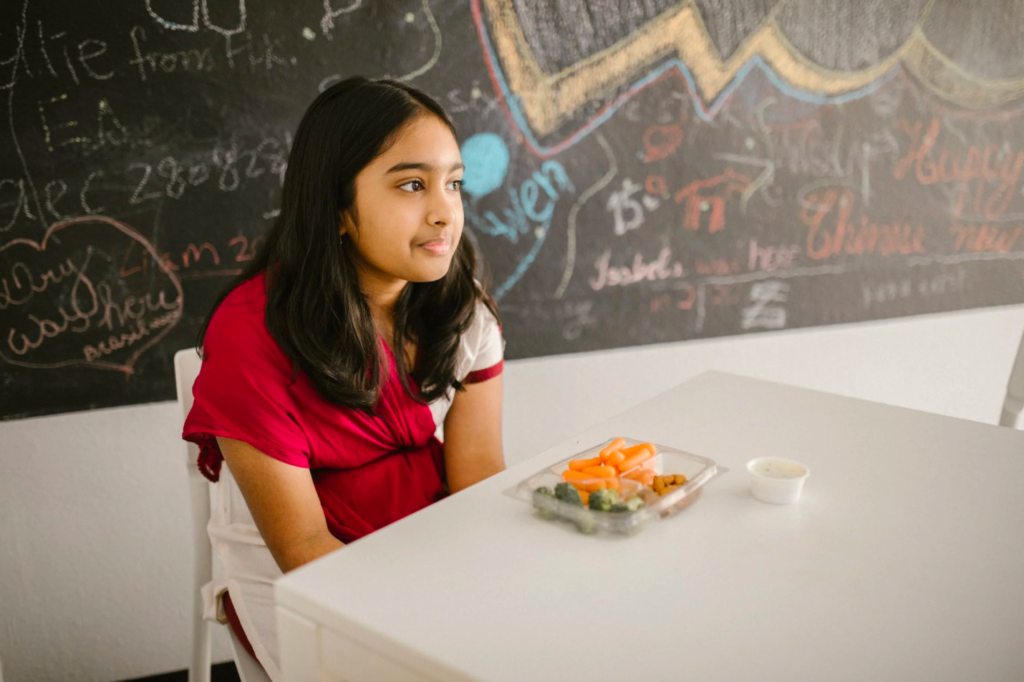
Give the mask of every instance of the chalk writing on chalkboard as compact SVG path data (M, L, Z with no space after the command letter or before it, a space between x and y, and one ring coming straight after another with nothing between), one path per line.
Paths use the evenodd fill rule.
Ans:
M25 368L54 370L79 365L131 374L138 357L157 342L181 319L183 301L180 284L166 264L159 261L152 246L128 226L104 217L78 217L56 223L49 228L41 242L18 238L0 246L9 268L0 274L0 309L5 310L6 342L0 357L9 364ZM123 264L136 246L153 257L154 266L150 277L135 277L137 270L125 270Z
M1014 3L715 0L471 0L319 1L287 5L266 0L146 0L123 7L17 0L0 9L0 419L174 398L172 352L189 345L218 291L254 257L275 217L295 125L315 93L350 74L404 78L434 94L456 119L464 162L466 233L482 253L502 315L509 359L893 317L1024 301L1024 38Z

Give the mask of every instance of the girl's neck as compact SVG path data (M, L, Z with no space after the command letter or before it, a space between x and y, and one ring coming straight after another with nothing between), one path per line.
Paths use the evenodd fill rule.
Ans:
M363 289L376 328L387 346L393 354L404 353L405 367L411 372L415 365L417 356L414 340L407 340L402 349L396 348L395 343L394 312L398 299L407 283L403 282L401 287L395 290L389 289L385 290Z
M408 339L401 350L395 347L394 312L399 298L408 282L392 278L384 278L360 269L359 273L360 287L369 307L375 326L392 353L404 353L405 366L410 373L416 365L417 359L416 345L414 339Z
M397 302L407 282L396 280L387 283L361 278L361 286L373 319L380 332L390 344L394 336L394 315Z
M389 328L393 322L395 309L398 300L407 284L406 281L391 277L381 277L365 268L358 268L359 281L360 287L374 318L377 322L387 321Z

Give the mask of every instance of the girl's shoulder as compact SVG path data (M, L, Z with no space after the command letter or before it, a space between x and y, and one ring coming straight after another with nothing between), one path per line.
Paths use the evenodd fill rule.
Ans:
M224 352L239 358L261 357L275 365L290 366L266 325L267 292L263 272L238 285L228 294L213 313L204 338L204 352L225 349Z
M501 327L498 319L483 299L478 299L475 304L473 316L469 325L463 333L459 345L474 347L484 338L490 336L501 336Z
M456 361L456 378L460 381L465 381L473 373L482 370L493 372L501 365L505 343L503 338L500 324L498 319L483 300L477 300L472 321L460 339Z
M496 328L500 330L500 322L498 318L492 310L497 310L497 305L493 298L488 295L481 282L474 278L474 283L477 289L477 297L475 302L474 317L469 329L483 329Z
M262 321L265 315L267 300L267 291L264 275L262 272L238 285L224 298L211 319L211 324L220 317L220 322L229 321L249 321L256 317Z

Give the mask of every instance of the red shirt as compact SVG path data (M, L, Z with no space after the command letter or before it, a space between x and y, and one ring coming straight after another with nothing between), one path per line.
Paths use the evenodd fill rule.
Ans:
M259 275L233 290L213 315L205 337L202 368L193 388L195 402L186 420L182 437L200 445L199 467L212 480L217 480L222 459L215 437L220 436L245 442L267 455L288 464L309 468L331 533L343 542L350 542L447 496L442 443L434 436L436 425L429 407L413 400L400 385L389 349L386 353L390 371L374 416L326 402L301 370L298 375L265 326L266 296L265 279ZM478 375L482 380L501 371L501 363Z

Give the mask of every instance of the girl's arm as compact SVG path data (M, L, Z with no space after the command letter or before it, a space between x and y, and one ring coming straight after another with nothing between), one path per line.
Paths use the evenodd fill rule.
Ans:
M467 384L464 391L457 391L444 422L444 454L450 493L455 493L505 469L502 446L501 414L502 408L502 374L494 377L478 383Z
M285 573L343 546L328 530L326 520L309 470L284 463L264 454L247 443L232 439L217 437L221 452L248 506L256 525L280 569Z

